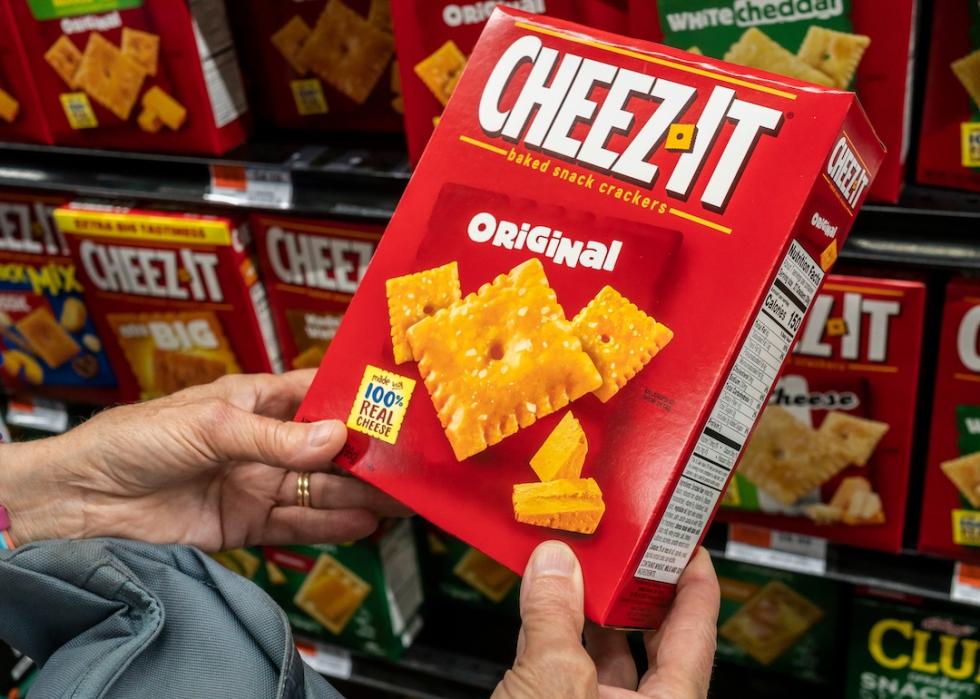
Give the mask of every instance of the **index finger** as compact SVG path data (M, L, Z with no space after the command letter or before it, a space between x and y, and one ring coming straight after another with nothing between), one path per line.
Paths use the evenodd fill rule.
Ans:
M665 696L706 697L716 645L716 627L720 601L719 585L708 552L701 547L692 559L678 581L676 595L662 627L657 632L644 636L650 669L640 682L639 691L642 696L658 696L666 690Z

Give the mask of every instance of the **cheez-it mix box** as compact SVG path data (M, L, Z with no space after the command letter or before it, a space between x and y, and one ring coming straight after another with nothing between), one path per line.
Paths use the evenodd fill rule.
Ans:
M244 222L227 217L142 210L78 201L55 210L57 227L66 238L98 327L116 372L123 400L149 399L212 380L229 373L278 371L282 368L266 295L248 250L248 229Z
M63 397L84 390L91 399L94 388L107 392L115 386L115 379L85 298L83 284L62 237L55 226L52 213L64 201L63 197L27 192L0 192L0 361L3 383L9 387L56 388Z
M640 628L659 625L675 583L710 519L774 382L883 158L881 147L853 95L729 65L564 22L499 7L491 17L298 414L300 420L343 418L350 433L338 463L411 506L428 520L514 570L521 572L534 545L554 537L570 543L583 563L587 615L601 624Z
M318 367L364 274L383 231L377 226L337 221L309 220L253 213L251 220L263 275L283 354L283 363L288 368L294 369Z
M922 346L926 290L921 281L831 275L818 294L791 356L744 455L725 498L719 519L743 522L817 536L848 545L899 551L902 544Z
M80 2L53 2L49 0L9 0L15 29L23 45L44 116L55 142L61 145L166 151L184 153L220 154L241 143L247 134L243 117L248 107L224 3L220 0L87 0Z
M930 433L919 547L925 551L980 563L980 279L954 279L947 287L943 317Z

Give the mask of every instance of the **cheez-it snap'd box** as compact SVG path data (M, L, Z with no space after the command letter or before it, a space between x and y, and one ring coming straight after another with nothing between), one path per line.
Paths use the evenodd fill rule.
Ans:
M281 371L281 363L267 298L248 247L248 228L244 221L221 216L140 210L91 202L75 202L57 209L54 215L59 230L65 236L86 291L86 297L118 378L123 401L153 398L217 379L225 374Z
M557 20L498 8L491 17L297 416L301 420L344 418L350 433L339 464L396 497L439 527L519 573L535 544L557 537L572 546L583 564L587 615L601 624L639 628L659 625L675 583L711 517L776 378L882 160L882 149L853 94L811 86Z
M853 546L899 551L902 545L922 347L926 289L920 281L831 274L815 300L796 345L727 492L719 519L744 522L810 535Z
M383 231L377 226L337 221L310 220L253 213L251 220L261 267L283 354L283 363L287 368L294 369L318 367L364 274Z
M208 154L221 154L245 140L247 103L224 0L9 0L14 26L24 50L43 113L55 143L61 145Z
M949 283L946 292L936 376L919 541L921 550L980 563L980 279L959 278Z

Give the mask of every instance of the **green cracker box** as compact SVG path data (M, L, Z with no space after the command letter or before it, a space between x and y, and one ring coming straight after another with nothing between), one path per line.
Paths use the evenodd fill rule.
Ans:
M855 598L852 612L846 688L846 699L957 699L980 696L980 668L977 663L980 644L980 614L977 610L934 602L898 602L859 596Z
M820 684L831 683L834 674L836 625L838 616L840 585L827 580L735 562L716 559L714 563L721 588L717 658L755 671L764 670Z
M417 555L410 521L387 521L370 539L352 543L283 547L267 547L263 548L268 578L267 591L283 608L297 634L369 654L395 659L408 647L421 628L423 618L419 614L423 598Z
M520 577L509 569L457 538L450 535L431 524L420 520L418 529L419 545L423 553L423 569L427 595L434 599L444 600L502 614L512 618L519 618L519 603Z

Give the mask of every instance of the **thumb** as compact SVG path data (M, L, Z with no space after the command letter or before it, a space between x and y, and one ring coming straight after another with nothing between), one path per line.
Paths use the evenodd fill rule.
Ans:
M557 541L548 541L539 545L532 554L523 579L521 591L521 614L523 622L519 655L532 655L554 648L556 644L581 646L584 618L583 608L584 598L584 586L580 565L571 549L564 543Z
M225 404L222 420L203 420L202 437L217 461L244 462L257 462L286 469L303 471L321 469L330 463L340 450L346 439L346 429L342 421L328 420L311 423L283 421L254 414Z

